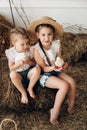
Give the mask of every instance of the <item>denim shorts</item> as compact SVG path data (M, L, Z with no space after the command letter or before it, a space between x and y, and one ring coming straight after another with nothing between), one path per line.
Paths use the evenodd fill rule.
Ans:
M46 86L46 82L49 77L52 76L57 76L62 73L60 72L62 71L54 71L50 72L43 72L42 71L41 76L39 80L39 83L42 88L44 88Z
M29 72L31 68L34 68L32 67L28 68L27 70L19 72L16 73L19 73L22 77L22 83L25 89L26 88L27 89L29 83L29 79L27 78L28 72Z

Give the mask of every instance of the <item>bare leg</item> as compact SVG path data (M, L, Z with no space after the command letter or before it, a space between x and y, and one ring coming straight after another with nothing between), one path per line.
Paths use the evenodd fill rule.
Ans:
M76 87L74 79L67 75L68 74L63 73L59 75L59 77L69 83L69 87L68 98L69 96L68 101L68 109L67 110L69 114L74 114L75 110L74 109L75 98L76 92Z
M53 76L52 76L48 78L46 84L47 87L50 88L58 89L57 93L56 94L54 105L54 106L50 111L50 123L54 125L60 124L59 123L57 119L59 115L61 106L64 100L69 88L69 86L67 82L63 80Z
M35 85L38 80L40 76L40 68L38 67L34 67L34 68L30 70L28 74L28 78L30 79L29 85L27 90L28 90L29 93L32 98L36 98L36 96L33 90L34 85Z
M10 74L10 77L13 83L19 91L20 92L22 96L21 97L21 102L25 104L29 103L28 102L28 99L27 94L22 84L22 79L21 75L19 75L16 71L12 71Z

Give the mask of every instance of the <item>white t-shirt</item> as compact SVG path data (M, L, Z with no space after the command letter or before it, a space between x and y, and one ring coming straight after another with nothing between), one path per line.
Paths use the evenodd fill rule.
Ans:
M5 51L7 58L11 60L16 64L18 63L18 61L28 58L29 60L29 58L32 59L33 57L31 53L30 52L30 51L25 52L21 53L17 52L15 48L16 47L11 47L13 48L8 49ZM21 66L17 69L16 70L17 72L20 71L18 72L26 70L31 66L29 64L25 64Z
M49 58L52 65L56 64L55 63L56 57L58 52L60 48L60 40L56 40L52 42L51 47L49 50L46 50L44 49L48 58ZM39 42L34 46L31 48L36 48L40 54L40 55L44 60L47 65L49 65L47 61L46 57L44 53L40 47L39 44Z

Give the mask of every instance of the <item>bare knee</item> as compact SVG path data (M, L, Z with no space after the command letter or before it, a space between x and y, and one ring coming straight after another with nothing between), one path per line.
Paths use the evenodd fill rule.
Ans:
M76 88L76 84L74 79L72 77L69 82L70 85L72 89L75 89Z
M10 76L11 80L17 79L22 77L15 71L11 71L10 74Z
M10 74L10 78L12 79L16 77L17 75L15 71L11 71Z
M62 84L63 85L59 88L65 92L68 92L69 88L69 84L65 81L63 81Z
M73 77L71 82L73 83L71 84L75 86L76 84L75 79L74 81Z
M40 77L40 73L41 71L40 67L36 67L32 69L30 75L35 75L36 77Z

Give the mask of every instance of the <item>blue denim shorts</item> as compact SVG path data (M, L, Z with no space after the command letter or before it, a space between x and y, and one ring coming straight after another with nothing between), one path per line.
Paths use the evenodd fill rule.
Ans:
M26 88L27 89L29 83L29 79L27 78L28 72L29 72L31 68L34 68L32 67L28 68L27 70L19 72L16 73L19 73L22 77L22 83L25 89Z
M46 82L49 77L52 76L57 76L62 73L60 72L62 71L54 71L50 72L43 72L42 71L41 76L39 80L39 83L42 88L44 88L46 86Z

